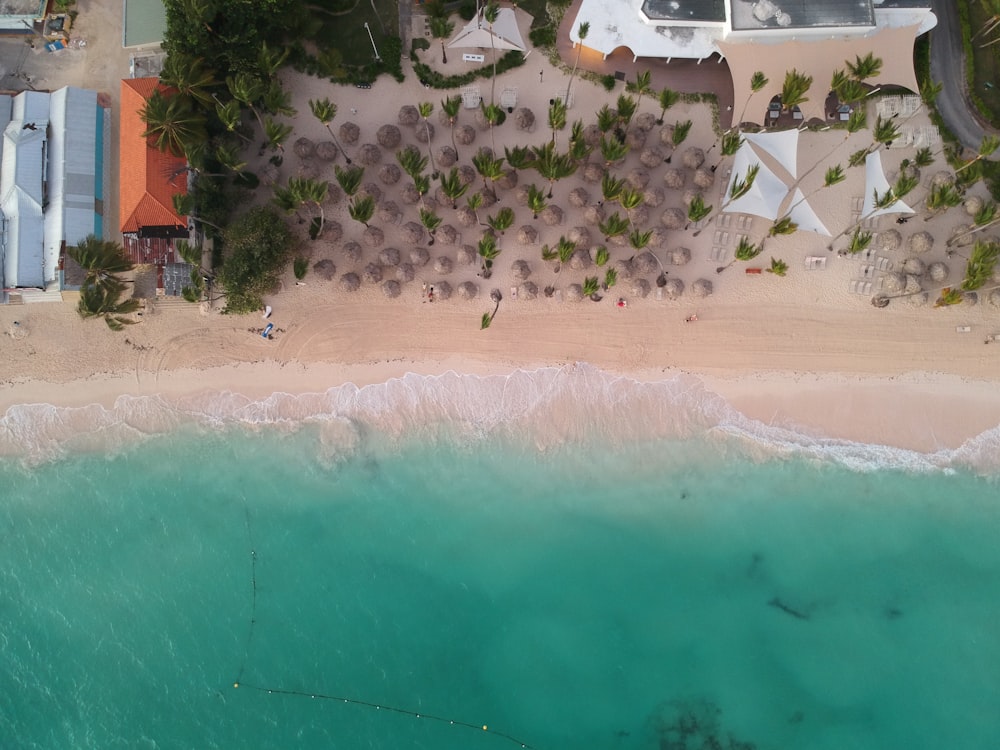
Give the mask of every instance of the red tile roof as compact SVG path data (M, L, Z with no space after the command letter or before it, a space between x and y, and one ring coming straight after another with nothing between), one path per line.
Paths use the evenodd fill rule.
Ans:
M141 111L154 90L169 91L154 78L122 79L121 92L120 144L120 220L122 233L138 232L142 227L165 226L187 226L187 218L177 214L173 207L172 195L187 193L186 160L149 145L142 135L147 128L141 117Z

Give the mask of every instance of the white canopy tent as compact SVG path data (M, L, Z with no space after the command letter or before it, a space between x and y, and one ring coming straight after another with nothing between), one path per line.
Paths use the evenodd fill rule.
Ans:
M882 197L891 187L884 173L879 150L867 155L865 163L865 189L863 205L861 211L861 219L867 219L886 214L899 213L914 213L916 212L901 200L897 200L889 206L879 209L875 209L875 193Z
M525 51L525 44L518 28L514 8L500 8L496 21L491 26L484 17L485 10L481 10L447 45L448 48L491 48L499 50L512 50Z
M805 199L800 189L795 188L792 198L792 206L788 214L792 221L798 225L798 230L803 231L809 231L826 236L832 236L813 209Z
M749 143L744 143L735 155L732 170L723 200L725 212L746 213L773 220L778 217L780 208L788 194L789 188L775 173L762 163ZM738 180L745 180L749 169L757 165L758 171L750 188L745 195L728 203L734 183Z
M744 140L754 145L759 151L767 154L783 167L792 179L797 178L797 150L799 133L798 128L778 131L753 133L742 133Z

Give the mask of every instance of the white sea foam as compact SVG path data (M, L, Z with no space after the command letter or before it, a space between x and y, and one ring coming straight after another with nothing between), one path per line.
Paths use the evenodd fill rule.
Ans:
M297 395L278 392L257 401L232 392L187 397L172 403L158 397L120 397L110 410L97 405L75 408L38 404L12 406L0 420L0 454L20 457L31 463L50 460L68 452L116 451L146 437L164 434L189 424L204 429L259 428L295 430L306 424L318 426L321 451L327 457L351 456L371 434L394 439L444 436L466 443L493 437L527 440L540 451L599 439L612 447L639 440L706 438L735 445L740 452L760 460L791 457L829 461L857 471L883 470L934 471L964 468L983 473L995 473L1000 465L1000 425L956 449L927 453L821 437L762 423L742 415L695 376L679 374L656 382L641 382L581 364L490 376L464 375L452 372L436 376L410 375L361 388L349 383L323 392Z

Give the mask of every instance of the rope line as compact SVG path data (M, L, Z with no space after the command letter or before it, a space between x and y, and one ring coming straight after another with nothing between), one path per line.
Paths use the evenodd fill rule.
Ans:
M509 741L527 750L534 750L533 747L506 733L490 729L487 724L477 725L467 722L382 704L340 696L336 696L279 688L270 688L244 683L237 682L233 684L234 689L245 688L269 694L290 696L331 701L391 712L419 719L424 719L484 732Z
M417 719L424 719L486 733L513 743L526 750L535 750L532 746L509 734L492 729L486 724L477 724L354 698L321 694L281 688L270 688L242 682L255 634L257 599L256 565L258 559L253 536L249 510L244 498L245 524L251 562L251 612L246 635L243 660L240 665L237 679L233 683L234 690L242 687L267 694L324 700L363 707L381 711L387 711Z

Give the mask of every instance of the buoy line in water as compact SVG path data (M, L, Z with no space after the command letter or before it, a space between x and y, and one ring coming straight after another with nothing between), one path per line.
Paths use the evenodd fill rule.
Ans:
M249 510L244 499L245 523L250 552L251 566L251 598L250 619L248 624L244 657L241 661L237 679L233 683L233 689L245 688L271 695L279 695L322 700L363 707L378 711L386 711L418 719L424 719L486 733L513 743L526 750L535 750L532 746L506 733L490 728L488 724L475 724L468 722L350 697L328 695L282 688L261 686L242 682L255 633L257 600L257 582L256 575L257 555L252 532Z

